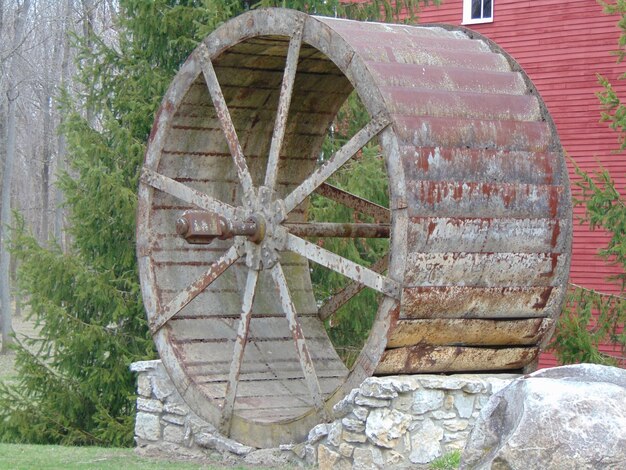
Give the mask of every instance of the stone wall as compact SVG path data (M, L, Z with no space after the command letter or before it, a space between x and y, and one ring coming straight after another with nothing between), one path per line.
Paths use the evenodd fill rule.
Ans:
M512 374L486 375L425 375L373 377L367 379L334 407L336 421L318 425L310 431L307 441L274 449L254 449L220 435L213 426L196 416L183 401L171 382L160 361L141 361L131 365L131 370L138 373L138 391L135 437L139 453L164 453L172 457L193 457L258 465L282 465L286 463L317 465L322 469L356 469L424 467L441 455L464 447L468 434L480 411L491 395L518 376Z

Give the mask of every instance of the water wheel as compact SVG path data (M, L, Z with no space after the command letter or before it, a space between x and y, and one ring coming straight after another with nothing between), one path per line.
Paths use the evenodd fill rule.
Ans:
M300 440L313 425L328 418L335 403L371 374L521 370L533 364L561 308L568 273L571 238L571 211L567 171L553 122L528 77L510 57L491 42L468 31L437 26L388 25L315 17L289 10L271 9L249 12L221 26L198 46L177 73L156 116L140 178L137 241L142 290L150 327L161 358L180 394L195 412L241 442L261 447ZM346 368L330 341L322 321L364 287L377 291L380 301L369 336L355 363ZM329 178L369 141L379 139L389 190L389 207L383 207L329 184ZM369 122L320 165L320 148L341 105L354 90L369 115ZM310 240L326 237L389 237L389 254L367 268ZM370 223L325 223L307 220L308 200L314 192L369 216ZM354 281L328 299L315 299L308 262L319 264Z

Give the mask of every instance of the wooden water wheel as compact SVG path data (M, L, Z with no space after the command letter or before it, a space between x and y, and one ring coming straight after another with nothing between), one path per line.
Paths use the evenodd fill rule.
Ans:
M571 204L563 153L550 116L527 76L508 55L484 38L459 28L378 24L317 17L279 8L249 12L221 26L197 47L175 77L156 116L145 159L139 191L137 241L142 290L150 328L164 364L182 397L193 411L239 441L260 447L301 440L311 427L332 415L332 405L371 374L520 370L532 366L561 308L568 274L571 237ZM346 368L326 334L323 320L364 286L379 293L378 312L367 341L353 366ZM384 207L328 184L329 178L371 140L379 141L387 173L390 206ZM371 120L321 165L320 148L340 107L354 90ZM368 268L310 241L310 237L389 237L389 254ZM323 223L307 220L307 203L313 191L371 217L372 223ZM314 297L309 260L341 274L354 282L323 302Z

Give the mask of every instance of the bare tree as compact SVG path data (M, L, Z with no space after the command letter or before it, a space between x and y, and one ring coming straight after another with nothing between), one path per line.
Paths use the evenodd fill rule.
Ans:
M74 4L73 0L66 0L64 4L62 34L60 40L62 44L60 81L60 89L65 90L68 85L70 66L70 29L71 13ZM63 192L58 189L55 193L55 205L54 232L56 240L65 249L64 233L64 221L63 200ZM65 162L66 146L64 134L59 133L58 140L58 152L56 164L56 173L59 174L65 170Z
M10 255L8 250L9 240L7 228L11 220L11 194L12 172L15 159L16 147L15 137L16 133L16 102L19 92L18 83L13 74L17 56L16 52L23 39L26 20L30 7L30 0L23 0L21 4L17 1L17 11L15 22L12 46L12 54L7 62L9 79L7 95L7 137L6 152L2 182L1 200L2 206L0 213L0 238L1 242L0 261L0 300L3 318L2 325L2 347L0 353L6 353L11 340L12 326L11 294L10 285Z

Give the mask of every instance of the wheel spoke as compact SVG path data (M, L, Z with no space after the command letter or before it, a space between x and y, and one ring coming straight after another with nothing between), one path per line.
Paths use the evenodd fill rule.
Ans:
M378 116L373 119L363 128L359 131L323 165L317 169L284 199L286 212L287 214L296 207L327 179L353 156L365 145L388 125L389 121L386 117Z
M181 183L173 179L143 167L140 178L140 182L162 191L175 197L186 203L191 204L208 211L213 211L230 218L235 217L235 208L229 205Z
M278 170L279 157L283 142L295 78L296 74L297 66L302 40L302 35L304 22L300 20L297 28L290 40L282 84L272 140L271 142L268 160L267 171L265 177L265 186L272 190L275 186Z
M390 219L390 213L389 209L365 199L359 197L327 183L323 183L317 188L316 193L333 200L345 206L363 214L371 216L377 221L385 223L389 223Z
M392 279L377 273L371 269L367 268L307 241L290 234L288 234L286 240L286 248L314 262L343 275L351 279L386 295L398 300L400 299L401 291L399 283Z
M212 263L208 270L188 287L177 294L149 324L150 329L153 335L168 321L205 289L213 282L230 266L242 256L245 251L242 244L236 244L229 248L222 256Z
M320 414L325 415L324 406L321 389L311 356L299 321L297 317L296 310L290 295L286 279L280 263L277 263L271 270L271 274L279 292L279 298L288 322L289 328L291 332L296 348L297 355L303 372L306 383L314 403L315 408Z
M234 405L246 344L247 344L252 308L255 295L259 271L249 268L242 303L242 311L236 339L235 341L233 357L230 368L229 378L226 389L224 405L222 411L220 425L220 430L224 435L229 435Z
M332 295L332 297L322 304L318 310L318 316L322 321L332 316L337 310L365 288L365 285L355 281L353 281L345 287ZM389 255L387 254L374 263L370 268L372 270L377 273L382 273L388 268Z
M226 140L237 171L238 177L244 193L248 198L252 198L253 194L253 188L252 179L233 123L212 63L208 50L204 44L201 44L198 49L198 53L200 58L202 71L221 127Z

